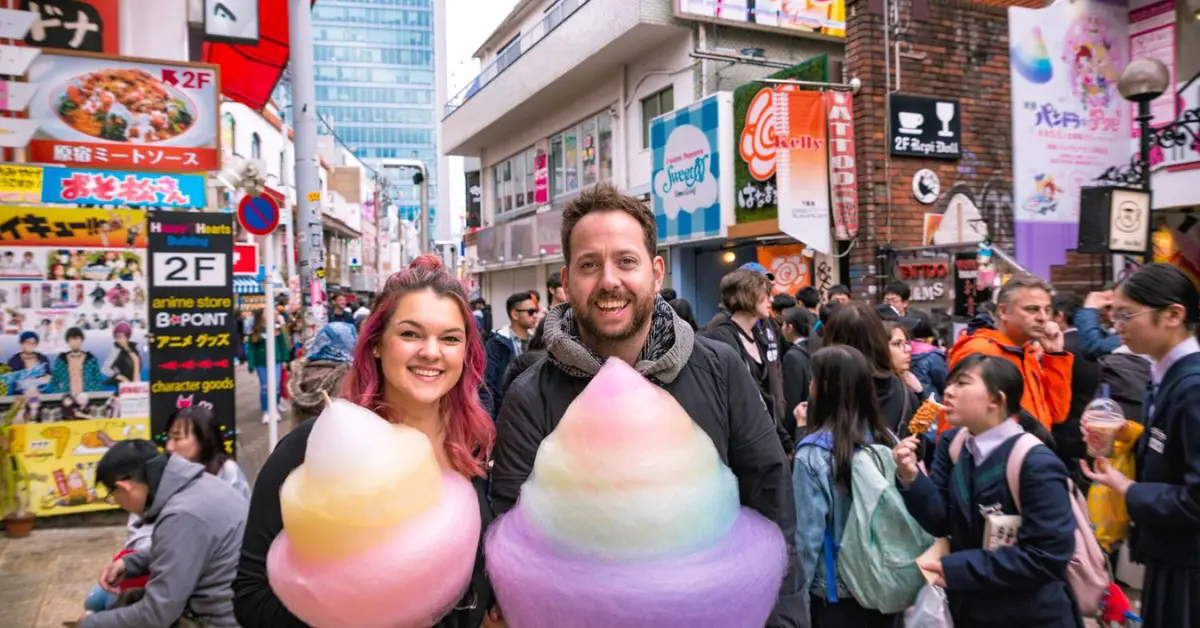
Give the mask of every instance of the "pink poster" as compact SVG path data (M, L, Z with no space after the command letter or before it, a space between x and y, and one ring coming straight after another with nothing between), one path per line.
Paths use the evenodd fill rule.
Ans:
M534 167L534 201L536 205L542 205L550 202L549 193L548 143L547 141L543 140L535 144Z
M1130 43L1130 60L1146 57L1159 60L1169 69L1171 77L1169 85L1174 86L1176 82L1175 7L1174 0L1135 0L1130 4L1129 21ZM1174 96L1174 89L1169 89L1163 95L1151 102L1152 124L1156 126L1167 124L1174 121L1178 115L1177 100ZM1138 124L1131 124L1131 134L1133 138L1138 138ZM1131 105L1131 117L1136 117L1136 105Z

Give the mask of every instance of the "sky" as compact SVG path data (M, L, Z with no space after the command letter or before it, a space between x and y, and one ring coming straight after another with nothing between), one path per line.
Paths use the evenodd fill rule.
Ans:
M450 96L455 95L478 75L480 68L478 61L472 59L472 55L514 7L517 0L438 0L445 2L447 13L447 89ZM450 199L452 208L463 208L466 204L465 178L462 158L450 156L448 180ZM455 231L461 223L459 216L455 216Z

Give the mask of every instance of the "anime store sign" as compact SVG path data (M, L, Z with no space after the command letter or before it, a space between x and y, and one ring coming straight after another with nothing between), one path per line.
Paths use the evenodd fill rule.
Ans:
M150 437L147 400L149 371L146 346L145 211L130 209L116 210L8 205L0 209L0 412L15 410L11 449L30 476L31 506L40 517L113 508L96 496L93 468L111 444L122 439Z
M236 346L232 277L234 245L232 215L183 212L156 212L150 215L148 231L150 322L153 338L150 344L151 390L151 423L155 435L162 434L170 417L181 408L196 405L210 408L217 417L235 417L234 360Z

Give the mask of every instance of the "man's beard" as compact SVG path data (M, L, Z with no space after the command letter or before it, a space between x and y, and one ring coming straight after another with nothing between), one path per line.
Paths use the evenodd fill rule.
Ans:
M611 344L623 342L637 334L646 324L652 315L655 305L655 300L653 296L641 298L632 294L618 296L602 295L592 301L600 301L611 299L629 299L632 316L628 326L614 333L603 332L595 323L591 315L600 308L590 303L586 315L582 315L576 310L578 321L584 336L594 342L600 344Z

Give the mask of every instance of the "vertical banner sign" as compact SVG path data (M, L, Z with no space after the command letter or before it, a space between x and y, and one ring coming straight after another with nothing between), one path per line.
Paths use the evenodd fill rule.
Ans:
M181 408L199 404L211 408L216 417L229 421L222 429L232 429L235 412L234 363L236 335L233 311L233 216L225 214L172 212L160 211L148 215L149 274L148 278L151 307L151 425L155 436L161 436L169 418Z
M1035 276L1050 277L1050 266L1066 264L1066 252L1077 246L1081 186L1092 184L1107 168L1128 163L1130 156L1130 105L1117 91L1117 83L1129 57L1129 13L1126 3L1113 3L1097 0L1055 3L1042 9L1009 7L1010 72L1012 105L1014 242L1017 261Z
M777 137L776 172L779 190L779 226L781 231L818 252L831 253L829 185L829 166L826 142L826 101L822 92L779 90L775 93L775 113Z
M846 92L826 92L830 171L835 238L840 241L847 241L857 236L858 226L858 206L852 95Z
M543 205L550 202L549 187L549 169L548 160L549 148L547 140L541 140L535 144L534 167L534 203L537 205Z

